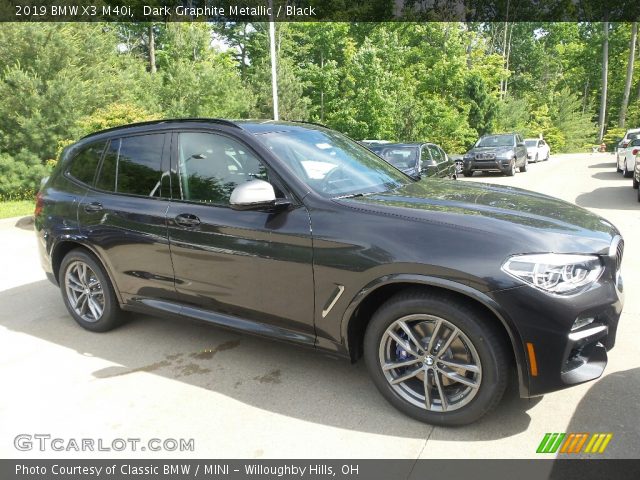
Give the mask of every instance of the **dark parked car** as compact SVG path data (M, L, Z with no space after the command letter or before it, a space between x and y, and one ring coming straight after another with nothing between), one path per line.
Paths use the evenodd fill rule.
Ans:
M435 144L431 143L390 143L385 144L372 144L366 145L369 149L400 170L409 175L415 178L427 177L450 178L457 178L457 171L455 163L449 158L442 148Z
M514 369L522 397L536 396L600 377L614 342L623 299L620 269L624 244L615 226L593 213L557 199L519 189L435 179L416 182L363 147L336 132L314 125L271 121L169 120L132 125L98 132L67 148L37 196L35 227L42 264L49 278L60 286L63 301L74 320L89 331L106 332L124 321L123 309L192 319L299 344L355 360L363 356L377 389L397 408L422 421L444 426L474 422L498 404Z
M526 172L528 167L527 149L524 141L521 135L517 133L509 133L507 134L489 135L481 137L476 143L473 148L466 153L463 158L463 174L466 176L472 176L475 171L492 172L500 172L508 176L514 176L518 167L520 172Z

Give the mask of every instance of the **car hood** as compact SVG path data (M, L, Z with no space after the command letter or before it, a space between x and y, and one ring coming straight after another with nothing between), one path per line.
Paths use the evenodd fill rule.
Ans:
M606 253L617 230L610 222L587 210L556 198L518 188L473 182L468 182L434 179L424 179L392 191L364 196L337 200L344 205L376 213L398 216L409 219L436 223L460 230L462 235L464 230L473 231L482 235L498 237L511 236L513 243L519 243L517 250L535 252L591 253Z

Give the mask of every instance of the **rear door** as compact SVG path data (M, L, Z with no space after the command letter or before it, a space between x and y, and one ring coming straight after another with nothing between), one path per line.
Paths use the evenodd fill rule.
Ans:
M95 247L114 277L115 282L125 301L140 300L151 298L175 298L174 279L169 248L166 214L169 204L169 158L170 136L164 133L139 135L112 138L107 145L93 185L82 200L78 210L81 229L91 245Z
M274 335L295 335L298 340L312 344L316 340L313 319L314 298L310 218L306 208L289 193L276 175L249 146L223 132L205 131L182 131L174 133L172 161L173 200L167 214L176 288L180 302L196 308L191 313L206 320L208 316L201 311L235 316L236 326L269 334L257 326L267 324L281 328ZM274 185L278 197L291 199L291 208L275 212L254 210L238 211L230 208L229 198L236 185L255 179L262 179ZM247 327L246 320L254 323Z

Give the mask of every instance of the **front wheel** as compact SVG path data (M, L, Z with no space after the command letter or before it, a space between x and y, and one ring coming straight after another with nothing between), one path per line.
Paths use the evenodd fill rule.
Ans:
M93 255L81 249L70 251L63 259L60 267L59 280L61 291L66 308L77 323L85 329L96 332L103 332L113 329L121 323L122 315L113 287L103 267Z
M374 315L366 331L364 343L364 354L367 367L377 388L390 403L404 413L421 421L435 425L450 426L469 424L479 419L499 403L505 391L508 375L508 358L505 347L489 320L468 306L456 304L454 299L419 291L411 291L393 296Z
M464 177L472 177L474 173L474 171L472 170L463 170L463 172L462 172Z
M516 161L514 158L511 162L509 169L506 173L507 176L514 176L516 173Z
M638 189L640 185L640 181L639 183L634 174L633 180L633 184L632 182L633 189Z

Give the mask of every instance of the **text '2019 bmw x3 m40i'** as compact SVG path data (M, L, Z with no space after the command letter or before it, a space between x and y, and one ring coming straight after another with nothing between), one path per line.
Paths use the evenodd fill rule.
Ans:
M396 408L422 421L442 425L472 423L498 404L514 369L521 396L535 396L600 377L612 347L623 302L620 273L623 245L619 232L609 222L572 204L519 189L433 179L413 180L365 148L334 131L307 124L266 121L202 120L153 121L94 133L67 148L37 197L36 229L43 266L50 278L60 286L64 303L75 320L86 329L103 332L117 326L125 310L184 317L304 345L357 360L362 355L377 388Z

